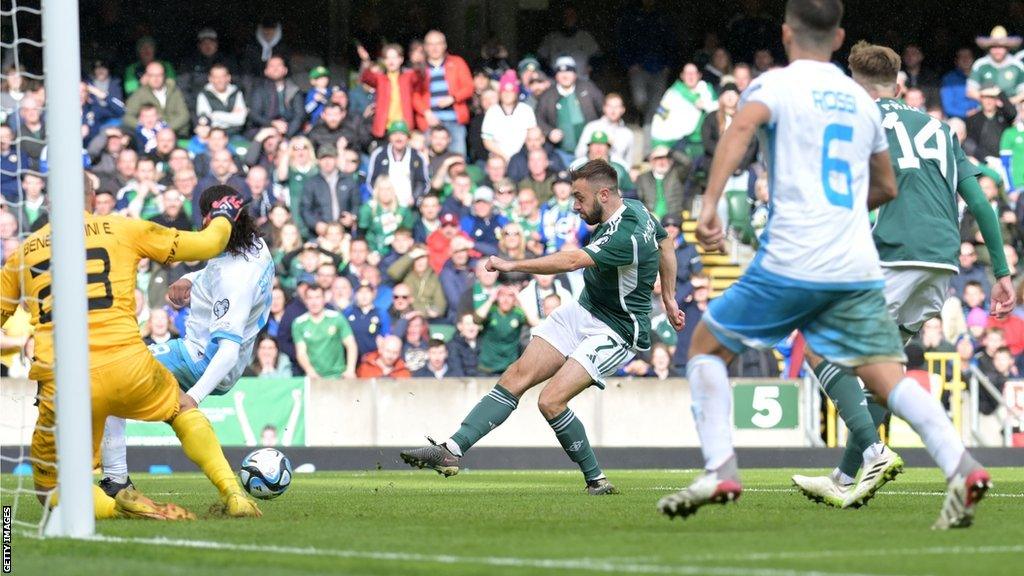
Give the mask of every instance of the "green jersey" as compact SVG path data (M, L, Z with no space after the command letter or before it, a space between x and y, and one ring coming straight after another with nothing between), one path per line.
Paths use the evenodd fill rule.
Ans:
M1000 143L1000 155L1004 160L1010 180L1011 186L1007 189L1016 189L1024 186L1024 123L1018 122L1004 130Z
M623 199L623 205L610 218L595 229L588 245L583 248L592 258L597 265L586 268L584 274L584 288L579 300L581 306L615 331L632 349L647 350L651 345L650 334L653 286L659 271L659 243L667 234L658 221L654 219L639 200Z
M968 88L981 89L992 86L998 86L1007 97L1013 97L1024 89L1024 66L1015 58L1009 55L997 64L990 56L986 55L976 60L972 67L971 73L967 84Z
M347 369L346 350L342 341L353 335L350 325L343 315L335 310L325 309L319 321L314 320L309 313L299 316L292 325L292 335L295 343L305 343L309 360L315 370L321 377L330 378L340 377Z
M495 303L492 305L484 322L480 336L478 365L482 371L493 374L504 372L515 360L519 355L520 336L522 328L527 324L525 314L517 305L507 313L502 313Z
M947 269L957 272L960 241L958 222L957 188L962 180L977 177L978 171L967 159L959 143L946 124L897 100L882 98L878 102L882 115L899 192L896 199L879 207L873 237L883 266L918 266Z

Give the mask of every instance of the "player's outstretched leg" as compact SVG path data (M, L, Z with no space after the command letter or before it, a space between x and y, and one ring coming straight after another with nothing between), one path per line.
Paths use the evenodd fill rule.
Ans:
M833 402L850 432L843 458L838 468L827 476L810 476L795 475L791 479L800 491L811 500L835 507L860 507L873 497L879 488L902 471L903 463L900 457L881 443L877 430L878 424L875 420L875 414L884 419L884 412L866 397L855 375L832 363L821 359L809 352L809 359L822 388ZM864 473L854 480L863 463Z
M732 433L731 414L731 394L725 361L720 356L709 354L695 354L694 351L720 348L718 344L709 347L712 337L703 321L697 327L691 347L691 356L687 366L687 377L690 383L692 396L692 409L700 440L705 464L705 474L693 481L687 488L663 497L657 504L658 511L670 518L691 516L702 506L715 503L722 504L738 499L743 491L739 480L737 463L731 440Z
M102 445L102 465L103 477L99 482L99 487L110 497L115 497L120 490L134 487L128 474L127 465L126 435L125 431L126 419L115 416L108 416L105 423Z
M208 419L197 409L189 409L178 414L170 423L181 443L183 450L188 458L198 465L207 477L218 488L225 514L232 517L260 517L262 514L255 502L244 492L226 459L215 433Z
M400 453L402 460L411 466L419 468L429 468L447 477L458 473L461 457L484 436L504 422L518 406L519 399L529 388L551 377L561 366L566 358L542 338L533 338L520 358L503 373L494 388L478 402L476 406L467 414L458 430L445 442L438 444L428 437L430 445L420 448L405 450Z
M542 414L548 422L568 457L579 466L586 482L586 489L589 494L597 496L619 493L618 489L608 481L600 467L595 454L589 442L584 425L567 405L569 401L593 383L592 375L575 359L571 356L542 391L538 400L538 406Z
M970 526L973 521L976 506L991 486L991 478L987 471L968 453L955 429L936 398L926 391L913 379L903 377L902 367L894 363L884 363L859 367L858 373L875 394L886 401L891 412L906 421L921 438L927 450L948 480L947 494L938 518L933 526L935 530Z

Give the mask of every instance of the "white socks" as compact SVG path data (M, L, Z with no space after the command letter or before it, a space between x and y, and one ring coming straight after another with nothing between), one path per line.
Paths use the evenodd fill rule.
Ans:
M911 378L903 378L888 396L887 403L891 412L909 423L912 428L918 433L930 454L947 478L952 477L965 451L963 443L938 401Z
M452 454L458 457L463 457L462 451L459 444L450 438L442 443Z
M731 410L732 392L729 384L726 365L721 358L711 355L698 355L687 362L687 377L691 386L692 410L701 444L706 470L712 471L717 469L734 455L731 437L732 433Z
M102 442L102 463L103 475L118 483L124 483L128 477L126 446L126 436L125 431L126 423L125 419L114 416L108 416L105 423L104 434Z

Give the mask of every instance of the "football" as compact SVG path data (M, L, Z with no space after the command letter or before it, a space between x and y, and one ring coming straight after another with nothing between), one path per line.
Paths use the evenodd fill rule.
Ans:
M250 453L242 460L239 477L246 491L255 498L266 500L273 499L284 493L290 485L293 472L289 459L279 450L272 448L260 448Z

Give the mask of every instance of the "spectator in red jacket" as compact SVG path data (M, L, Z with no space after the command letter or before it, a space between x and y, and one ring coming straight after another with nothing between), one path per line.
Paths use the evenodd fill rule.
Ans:
M417 113L423 115L428 129L442 124L451 136L450 150L455 153L466 156L466 127L470 119L468 104L474 93L472 77L468 66L463 58L448 53L445 35L441 31L433 30L426 34L424 44L427 60L424 80L421 84L414 105Z
M386 44L381 52L384 67L371 62L368 53L362 46L358 47L363 69L360 79L362 83L375 89L375 109L371 133L376 138L383 138L389 126L398 121L403 121L409 126L425 127L425 121L414 112L414 96L421 88L423 74L420 70L402 69L404 54L403 48L397 44Z
M411 374L402 358L402 340L396 336L390 335L383 338L378 351L368 353L364 355L357 369L357 378L412 378Z

